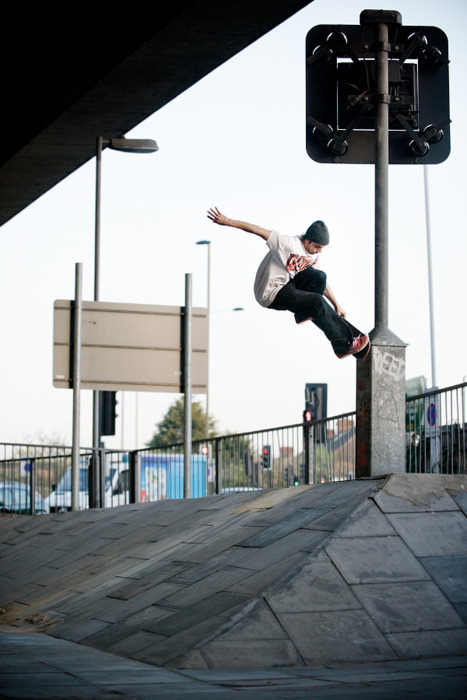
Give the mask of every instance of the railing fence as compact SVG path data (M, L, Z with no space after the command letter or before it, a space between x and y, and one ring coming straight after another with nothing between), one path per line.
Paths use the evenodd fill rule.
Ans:
M191 474L191 496L196 497L232 491L287 487L295 485L352 479L355 475L355 412L318 421L213 438L192 443ZM121 504L183 498L184 459L182 443L170 446L127 451L83 448L80 457L80 473L79 508L116 506ZM407 399L406 424L407 451L406 468L407 472L428 473L464 474L466 465L466 436L465 403L467 382L446 389L433 391ZM71 510L71 447L22 444L0 443L0 511L4 514L35 514Z

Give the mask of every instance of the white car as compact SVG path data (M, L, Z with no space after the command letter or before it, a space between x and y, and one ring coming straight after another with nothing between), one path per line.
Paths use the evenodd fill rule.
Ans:
M0 512L6 513L23 514L31 514L31 499L29 486L25 483L17 481L10 481L6 482L0 482ZM38 491L35 491L34 504L34 510L35 514L44 514L49 512L49 508L47 503L42 497Z

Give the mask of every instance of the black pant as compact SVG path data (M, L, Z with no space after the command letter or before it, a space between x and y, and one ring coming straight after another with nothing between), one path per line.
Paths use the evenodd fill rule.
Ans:
M326 286L326 274L320 270L309 267L299 273L280 290L273 302L269 307L276 310L288 310L292 312L299 318L305 318L310 317L315 325L322 330L332 345L335 352L341 354L346 353L355 336L361 333L343 318L337 314L323 296Z

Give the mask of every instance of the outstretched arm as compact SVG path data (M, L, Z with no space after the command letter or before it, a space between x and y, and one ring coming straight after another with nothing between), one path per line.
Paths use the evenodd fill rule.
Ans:
M330 301L334 308L337 314L345 319L346 312L341 308L330 287L327 283L324 292L324 296Z
M259 236L265 240L268 240L270 234L270 230L261 227L247 222L231 219L220 213L220 211L215 207L208 210L207 216L214 223L224 226L234 227Z

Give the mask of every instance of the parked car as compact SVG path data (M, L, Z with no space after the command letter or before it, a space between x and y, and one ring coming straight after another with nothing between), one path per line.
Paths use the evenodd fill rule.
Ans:
M72 472L71 466L57 484L52 484L52 490L46 500L49 509L51 513L71 511L72 501ZM84 509L88 507L88 461L81 460L79 471L79 509Z
M121 505L128 502L128 468L121 464L109 466L105 482L104 503L106 507ZM46 499L47 504L51 513L71 511L72 507L72 470L70 466L58 483L52 485L52 490ZM78 510L89 508L89 478L90 456L80 458L78 488Z
M0 511L4 513L27 514L31 514L31 499L29 486L25 483L17 481L9 481L5 482L0 482ZM48 503L41 497L40 493L36 491L34 500L35 514L42 514L49 513Z

